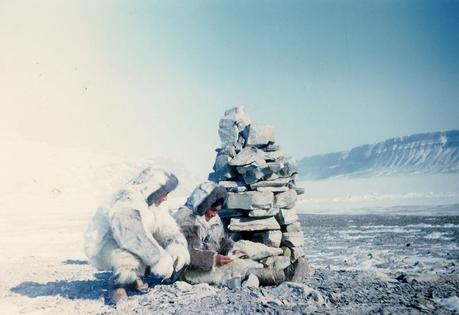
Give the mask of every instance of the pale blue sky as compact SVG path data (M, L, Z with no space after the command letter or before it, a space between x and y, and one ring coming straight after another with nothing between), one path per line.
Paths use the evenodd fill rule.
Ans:
M0 54L0 84L5 88L0 95L1 120L0 126L3 137L18 137L49 142L107 149L135 155L164 155L183 163L190 161L198 172L207 172L213 163L214 149L218 144L217 124L226 108L244 104L253 121L273 124L277 131L277 138L287 154L300 158L306 155L347 149L360 144L376 142L390 137L428 131L459 129L459 1L422 0L388 1L67 1L0 1L0 29L3 44Z

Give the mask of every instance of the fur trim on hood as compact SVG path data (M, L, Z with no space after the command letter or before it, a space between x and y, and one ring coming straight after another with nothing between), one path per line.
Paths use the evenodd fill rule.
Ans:
M198 215L200 216L204 215L207 210L215 203L221 199L223 205L226 201L227 197L227 192L225 188L215 183L208 181L202 183L197 187L195 189L187 200L185 206L192 210L194 215Z
M144 197L146 202L149 206L153 204L157 198L163 195L167 194L176 189L178 185L178 180L176 176L161 169L153 168L150 167L145 169L134 179L130 183L132 189L139 191Z

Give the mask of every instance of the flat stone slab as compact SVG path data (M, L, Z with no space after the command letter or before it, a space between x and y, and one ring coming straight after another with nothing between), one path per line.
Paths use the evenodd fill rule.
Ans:
M272 143L274 144L270 144L264 148L263 149L264 151L269 152L277 151L281 149L279 145Z
M288 225L283 226L283 231L286 232L301 232L302 230L302 228L300 223L299 221Z
M280 209L279 213L276 217L276 218L281 225L288 225L298 221L299 219L297 214L295 210L293 209Z
M251 239L252 241L259 242L271 247L276 247L276 248L280 247L281 242L282 238L282 232L278 230L269 230L271 231L267 231L257 232L253 233Z
M256 189L260 187L282 187L288 185L291 180L290 178L277 178L279 179L272 180L268 180L255 183L250 185L250 186L252 189Z
M282 246L293 247L300 247L304 246L304 236L303 232L292 232L290 233L283 233L282 236L282 243L281 241Z
M243 192L247 191L247 188L244 183L233 181L221 181L217 183L224 187L229 191L232 192Z
M250 259L255 260L260 260L269 257L282 255L283 253L282 249L267 246L261 243L258 243L247 240L240 240L233 245L233 249L238 249L246 253Z
M228 193L227 207L231 209L244 209L248 210L259 209L271 209L273 205L274 199L274 194L271 192L248 191L250 192L234 193Z
M264 124L251 124L246 127L243 134L246 140L246 145L251 146L260 146L267 145L274 142L275 134L275 130L273 126Z
M274 207L268 210L260 209L251 210L249 213L249 217L258 218L274 217L275 216L279 213L279 208L276 208Z
M246 231L252 231L275 230L280 230L280 225L273 216L269 218L262 219L250 218L231 218L230 223L228 229L235 232Z
M290 189L286 186L282 186L284 187L257 187L256 190L259 191L270 191L274 193L279 192L284 192Z
M229 161L229 165L234 166L242 166L251 164L256 162L259 166L260 165L266 164L265 159L265 153L255 147L245 147L233 158Z
M290 189L285 192L280 193L275 195L275 206L279 208L281 208L290 209L294 207L295 203L297 200L297 194L295 190L294 189Z

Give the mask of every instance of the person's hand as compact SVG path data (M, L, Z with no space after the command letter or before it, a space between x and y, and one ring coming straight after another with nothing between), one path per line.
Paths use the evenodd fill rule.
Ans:
M220 267L229 263L232 261L230 257L222 255L216 255L215 260L217 266Z
M172 258L168 253L164 251L161 255L159 260L158 261L154 266L150 266L151 270L151 273L158 277L166 279L171 277L172 274L174 270L173 266L174 262Z
M167 252L171 255L173 262L174 270L177 271L181 270L184 266L189 264L190 262L190 255L187 248L185 246L178 244L170 244L166 249Z

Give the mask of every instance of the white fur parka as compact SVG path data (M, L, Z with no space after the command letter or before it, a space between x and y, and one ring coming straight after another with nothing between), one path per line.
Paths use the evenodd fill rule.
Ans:
M174 270L178 271L190 262L190 256L187 249L187 242L176 223L167 210L153 207L155 205L149 207L146 200L153 193L163 188L171 175L160 169L148 168L141 172L139 176L130 182L125 189L119 190L107 202L100 206L90 223L85 234L84 245L84 250L91 264L100 270L104 268L98 261L97 257L107 242L114 240L120 248L124 249L139 257L146 266L150 266L152 273L160 277L167 278L171 276Z

